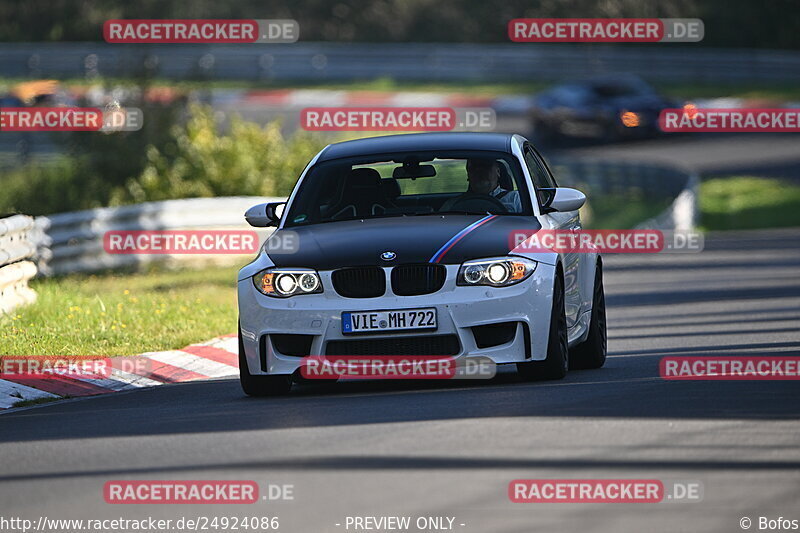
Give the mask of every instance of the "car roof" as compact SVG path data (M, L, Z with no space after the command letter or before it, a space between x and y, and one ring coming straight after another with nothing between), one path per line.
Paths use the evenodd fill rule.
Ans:
M507 152L511 152L511 144L512 134L463 132L427 133L407 134L373 137L342 142L329 145L320 154L318 161L326 161L335 159L378 154L417 151L468 151L473 150Z
M617 74L609 73L601 74L587 75L565 80L552 86L552 88L556 88L570 86L622 85L629 85L633 84L650 86L650 84L642 78L634 74L626 73Z

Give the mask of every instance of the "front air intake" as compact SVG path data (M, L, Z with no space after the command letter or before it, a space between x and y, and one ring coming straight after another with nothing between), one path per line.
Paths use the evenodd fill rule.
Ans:
M399 296L408 296L421 295L433 293L439 290L443 287L446 276L446 266L435 264L417 264L415 265L401 265L396 267L392 270L391 277L392 289L395 294Z
M332 282L335 290L339 295L349 298L369 298L383 296L386 290L386 278L383 269L376 267L355 267L351 268L344 268L336 270L332 274Z
M460 344L457 335L428 335L424 336L400 336L388 338L353 339L328 341L325 350L325 355L382 356L398 355L403 356L450 356L457 355L460 350Z

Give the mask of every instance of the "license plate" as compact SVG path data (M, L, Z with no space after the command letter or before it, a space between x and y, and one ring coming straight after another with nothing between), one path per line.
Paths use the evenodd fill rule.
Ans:
M356 312L342 312L342 330L344 334L405 330L437 329L437 317L435 308L421 308L415 309Z

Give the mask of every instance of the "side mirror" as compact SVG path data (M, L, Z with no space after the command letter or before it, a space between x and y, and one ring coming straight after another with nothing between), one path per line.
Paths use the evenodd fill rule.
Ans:
M259 204L252 207L246 211L245 216L246 221L253 227L264 227L277 226L281 218L287 202L269 202L271 203Z
M549 189L548 200L544 205L545 209L544 212L567 212L577 210L585 204L586 196L578 190L570 188L561 187L553 189Z

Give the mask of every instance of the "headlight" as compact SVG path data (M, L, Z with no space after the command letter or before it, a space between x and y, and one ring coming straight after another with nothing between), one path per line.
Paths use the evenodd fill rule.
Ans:
M457 285L467 286L474 285L485 285L498 287L512 285L520 282L529 277L535 270L537 262L523 258L514 258L506 257L504 258L476 260L463 263L459 270L457 278Z
M323 290L318 273L310 269L302 269L272 268L257 273L252 278L255 286L260 292L268 296L284 298L304 294L321 293Z
M624 126L629 128L641 126L641 115L634 112L628 111L622 111L620 114L620 120Z

